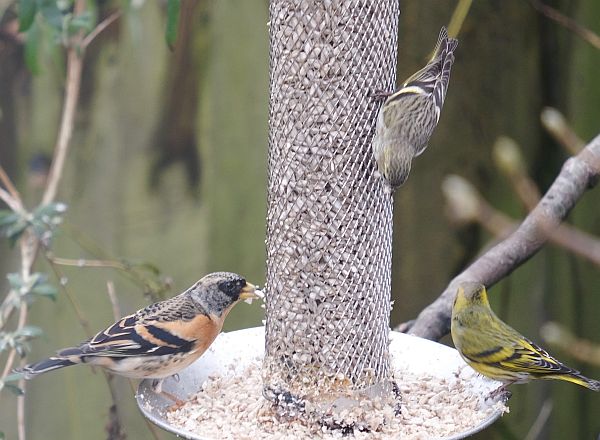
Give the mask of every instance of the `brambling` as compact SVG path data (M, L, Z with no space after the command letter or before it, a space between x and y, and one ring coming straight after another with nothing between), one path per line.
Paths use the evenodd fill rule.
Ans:
M246 300L262 297L260 290L237 274L225 272L217 272L205 276L184 292L170 299L152 304L130 315L126 316L88 340L75 347L60 350L57 355L36 363L28 364L16 372L24 373L24 379L30 379L42 373L77 364L87 364L102 367L112 373L126 377L154 379L153 388L155 392L161 393L164 379L177 373L192 363L202 355L215 339L222 329L224 320L233 306L241 300Z

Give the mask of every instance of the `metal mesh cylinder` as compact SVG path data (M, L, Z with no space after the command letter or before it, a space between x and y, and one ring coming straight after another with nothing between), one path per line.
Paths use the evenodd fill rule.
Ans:
M310 400L339 391L362 389L387 380L390 375L388 352L391 270L392 198L385 194L380 179L376 177L371 145L375 120L380 103L369 95L374 91L394 89L399 0L270 0L270 118L267 241L267 311L264 385L266 390Z

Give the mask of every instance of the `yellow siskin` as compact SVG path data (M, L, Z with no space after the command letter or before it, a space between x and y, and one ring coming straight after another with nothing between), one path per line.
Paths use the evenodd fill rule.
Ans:
M16 371L23 374L25 379L30 379L40 374L73 365L84 364L102 367L112 373L130 378L153 379L154 390L160 394L163 380L176 374L200 357L212 343L220 332L224 321L229 312L239 301L261 297L261 292L239 275L226 272L217 272L205 276L184 292L174 297L148 306L119 320L90 339L74 347L60 350L57 355L26 366Z
M485 376L504 383L491 394L495 395L504 391L506 387L514 383L526 383L533 379L554 379L568 381L596 391L600 391L600 382L583 376L577 371L564 365L538 346L499 319L490 307L485 286L475 283L462 283L458 289L452 311L451 330L453 342L463 359L475 370Z
M386 191L390 193L404 183L408 177L413 159L424 151L439 120L447 89L454 57L453 53L458 44L458 40L448 37L447 30L443 27L441 31L432 57L427 65L407 79L400 88L386 99L379 112L372 147L379 171L385 182Z

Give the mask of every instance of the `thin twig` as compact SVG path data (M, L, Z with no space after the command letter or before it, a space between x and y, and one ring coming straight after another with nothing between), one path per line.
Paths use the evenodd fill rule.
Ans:
M549 344L557 347L579 361L595 365L600 367L600 345L591 341L585 339L581 339L577 337L569 330L563 326L555 322L546 322L539 331L543 339Z
M553 400L549 398L545 400L535 421L529 430L524 440L536 440L539 436L547 422L553 410Z
M592 235L568 225L562 224L552 231L548 231L548 241L552 242L577 255L587 259L591 262L600 267L600 242ZM486 229L493 234L500 237L506 237L518 227L518 223L506 215L495 209L482 199L479 214L475 220Z
M75 112L79 95L80 89L82 66L82 59L75 48L70 47L67 51L67 69L66 86L64 98L64 103L59 131L52 162L50 169L46 188L43 195L42 200L43 205L50 203L55 199L57 193L58 185L63 174L64 166L73 132Z
M49 263L58 281L58 283L65 296L66 296L74 310L78 318L80 324L84 330L88 338L91 338L94 334L89 322L84 312L77 299L71 294L69 290L63 282L64 274L60 270L57 264L50 258L48 258L48 253L45 253L46 259Z
M94 39L109 26L123 14L120 10L113 13L106 18L95 27L83 40L81 44L81 49L85 50Z
M461 30L465 19L470 9L473 0L460 0L455 8L450 21L448 25L448 34L453 37L457 37Z
M16 350L11 350L9 353L4 369L2 373L2 376L0 376L0 380L3 380L10 373L12 369L12 365L14 364L14 359L16 355Z
M562 26L570 30L596 48L600 50L600 36L587 28L581 25L573 19L563 14L557 10L545 4L538 0L529 0L533 7L547 17L553 20Z
M107 291L112 308L113 316L115 321L119 320L122 316L120 307L117 296L115 290L113 281L107 281Z
M584 146L585 144L581 138L577 135L567 122L563 114L556 109L551 107L545 107L540 114L541 120L544 127L561 146L563 146L569 154L574 155L578 154Z
M152 436L155 440L160 440L160 437L159 432L156 426L145 417L142 418L145 422ZM131 390L134 396L137 392L137 391L135 387L134 382L132 379L128 379L129 384Z
M12 348L10 352L7 359L2 375L1 379L4 379L12 370L12 369L16 355L16 349ZM28 310L27 305L23 304L20 309L19 314L16 330L17 331L21 330L26 324L28 314Z
M489 286L496 283L534 255L548 241L548 232L556 228L565 218L585 191L595 186L600 175L600 135L598 135L577 155L567 160L558 176L539 203L528 215L516 231L507 238L489 250L474 262L464 271L453 279L441 295L421 312L408 332L429 339L437 340L449 332L451 307L457 289L460 283L466 281L477 281Z
M11 196L8 192L1 188L0 189L0 200L4 201L6 204L12 211L23 214L24 212L23 208L14 197Z
M59 257L55 257L51 254L47 254L46 257L48 260L57 265L66 266L72 266L82 268L109 268L121 270L125 271L130 268L125 264L117 261L105 260L77 259L71 259Z
M541 198L541 193L537 186L527 173L521 150L516 142L510 138L500 137L494 147L494 155L499 168L507 177L515 192L529 211L533 210ZM588 259L600 267L600 241L593 236L574 227L563 223L554 230L548 230L549 240L580 256ZM495 227L503 223L502 227L506 229L493 233L503 234L508 230L512 230L516 226L512 220L500 213L483 201L482 197L478 194L480 203L488 215L497 221ZM485 218L479 217L480 223L485 227L489 229ZM568 127L565 121L564 126Z
M22 201L21 196L2 166L0 164L0 180L4 185L10 194L16 201L22 208Z
M26 440L25 403L25 395L20 395L17 399L17 420L18 440ZM25 380L20 378L19 384L19 388L24 391L26 388ZM24 365L24 361L22 364Z

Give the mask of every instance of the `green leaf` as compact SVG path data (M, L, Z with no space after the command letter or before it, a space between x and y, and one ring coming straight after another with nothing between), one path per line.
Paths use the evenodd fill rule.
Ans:
M12 247L23 233L27 226L27 221L19 214L11 211L5 210L0 211L0 233L8 238Z
M25 63L32 74L35 75L39 74L41 71L39 63L39 55L41 44L41 30L39 25L35 21L26 34L25 48L24 53Z
M21 289L23 285L23 281L19 273L8 273L6 276L7 279L12 290L17 290L17 291Z
M58 294L57 288L52 285L47 283L43 283L35 286L31 289L31 293L36 295L43 296L47 297L55 301Z
M58 216L62 214L67 210L68 206L61 202L55 202L51 203L37 207L33 213L34 217L40 217L38 218L49 217L54 217Z
M30 28L33 23L37 9L37 5L36 0L20 0L18 4L18 12L19 28L19 32L26 32Z
M5 434L2 432L0 432L0 440L5 440Z
M90 11L84 11L83 13L77 16L73 17L69 23L69 34L72 35L76 34L78 31L82 30L86 32L90 32L94 27L95 18L94 14Z
M160 270L158 266L152 263L148 262L143 262L139 264L139 267L144 269L156 276L160 276Z
M16 382L24 378L26 373L18 371L10 374L5 377L3 381L4 383L11 382Z
M171 50L173 50L176 41L179 24L180 8L181 4L180 0L168 0L167 7L167 24L165 34L166 43Z
M58 32L62 32L65 15L69 10L63 10L60 6L66 7L66 5L61 5L59 2L51 0L41 0L39 3L39 11L43 17L46 23L53 29Z
M29 326L25 326L16 332L15 331L15 336L16 336L28 339L32 339L42 335L43 333L42 329L38 327L27 325Z
M13 247L20 237L24 232L28 225L27 221L20 217L17 221L4 228L3 234L9 239L11 247Z
M3 227L7 226L16 221L20 218L20 215L10 210L0 210L0 228Z
M5 382L4 387L12 392L18 396L24 395L25 394L23 390L19 387L15 385L6 383Z

